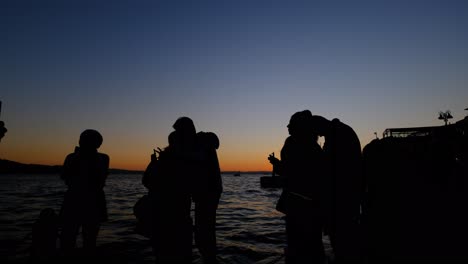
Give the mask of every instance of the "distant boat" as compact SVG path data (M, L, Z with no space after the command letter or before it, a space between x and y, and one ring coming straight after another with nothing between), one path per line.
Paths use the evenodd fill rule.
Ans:
M237 172L232 175L234 176L240 176L240 172Z

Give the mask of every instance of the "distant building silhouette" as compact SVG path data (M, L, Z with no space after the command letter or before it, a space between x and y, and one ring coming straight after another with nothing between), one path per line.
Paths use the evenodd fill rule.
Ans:
M396 262L416 262L420 263L431 262L453 262L462 263L468 261L468 256L464 239L468 234L467 217L465 211L468 199L467 165L466 158L467 149L466 138L466 120L461 120L455 124L436 127L410 128L387 129L383 139L371 141L363 150L365 174L367 190L367 205L364 209L366 217L367 248L369 263L381 263L382 259L390 259Z

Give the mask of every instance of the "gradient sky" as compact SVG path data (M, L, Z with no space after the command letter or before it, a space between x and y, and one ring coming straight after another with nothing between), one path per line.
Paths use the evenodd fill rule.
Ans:
M147 166L153 147L165 147L174 122L179 116L190 116L199 130L216 132L221 141L219 154L222 170L271 170L266 158L271 151L278 154L288 134L286 126L292 113L306 109L330 119L336 117L353 127L360 138L363 147L386 128L399 127L441 125L437 117L439 111L451 110L455 121L465 117L468 103L468 1L252 1L43 1L17 1L0 2L0 98L3 102L1 117L9 131L0 144L0 158L29 163L62 164L65 157L78 143L79 134L85 129L94 127L104 135L104 143L99 150L111 156L111 167L142 170Z

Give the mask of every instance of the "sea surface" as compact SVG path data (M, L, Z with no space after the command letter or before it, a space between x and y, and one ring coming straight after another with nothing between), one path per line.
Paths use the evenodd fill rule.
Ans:
M234 176L230 174L223 174L223 185L224 189L217 213L217 234L220 263L252 263L263 264L284 263L285 229L283 214L275 210L275 205L280 193L280 189L266 189L260 188L260 174L243 174L239 176ZM31 236L32 226L39 216L40 211L45 208L53 208L58 214L66 187L57 175L0 175L0 263L25 263L28 259L31 242ZM128 175L109 175L105 189L110 220L102 224L98 239L98 248L105 251L118 252L130 263L154 263L154 259L148 239L134 232L136 220L133 214L133 206L142 195L146 194L146 190L141 183L141 175L137 174ZM202 263L198 250L194 246L193 251L193 263ZM328 238L324 236L325 250L330 251ZM78 247L81 247L81 239L78 239Z

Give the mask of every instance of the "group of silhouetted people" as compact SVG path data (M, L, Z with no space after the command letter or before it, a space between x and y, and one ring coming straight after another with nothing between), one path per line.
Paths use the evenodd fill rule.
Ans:
M217 263L216 236L215 232L216 212L222 191L221 174L217 154L219 138L212 132L196 132L193 121L187 117L180 117L173 126L174 130L168 137L169 145L151 156L151 161L144 173L142 183L148 190L146 206L142 207L149 218L146 223L153 250L157 263L191 263L193 232L195 235L195 241L205 263ZM83 238L83 249L85 254L91 256L95 253L97 236L102 222L107 220L106 198L103 189L108 175L109 157L97 151L104 139L96 130L87 129L80 135L79 146L65 160L61 177L67 187L60 214L61 231L59 235L61 251L67 257L73 254L80 227ZM192 201L195 205L195 224L193 228L191 213ZM48 216L52 212L44 212L44 216ZM37 226L42 223L39 218Z
M158 263L191 263L192 257L192 234L195 233L195 241L205 263L217 263L216 256L216 236L215 232L216 218L216 212L222 191L222 183L220 169L216 151L219 146L219 140L215 133L209 132L197 132L192 120L187 117L180 117L173 126L174 130L168 137L169 145L159 152L159 157L153 156L143 176L143 184L148 189L148 193L152 215L151 239L154 252ZM191 215L191 204L193 200L195 207L195 225L193 231Z
M468 184L467 178L467 118L455 127L440 128L430 137L389 138L372 142L365 147L362 155L359 139L351 127L337 119L329 120L305 110L292 115L288 125L289 135L281 151L281 160L271 155L267 157L283 181L283 190L275 208L285 214L287 245L285 251L286 263L370 263L424 260L431 256L446 259L450 254L455 259L468 260L464 238L468 235L467 216L459 209L466 205ZM155 152L142 178L142 183L148 190L144 206L138 206L138 216L145 215L145 235L149 237L157 263L192 263L192 235L205 263L217 263L216 236L216 212L222 191L222 183L217 151L220 139L212 132L197 132L192 119L182 116L173 125L174 130L168 137L168 146ZM106 198L103 190L109 170L109 157L97 151L104 139L96 130L85 130L80 136L79 147L66 157L61 177L68 187L59 216L61 225L60 244L64 255L74 250L80 227L83 235L83 247L86 253L93 254L101 222L107 220ZM44 210L35 225L37 237L43 237L44 243L36 242L37 253L53 251L51 236L55 237L59 218L53 211ZM327 260L322 239L323 234L329 235L334 258ZM451 235L446 235L437 222L443 223ZM445 246L443 239L457 242L454 246ZM319 135L325 138L323 148L318 143ZM193 225L191 208L195 204ZM456 249L457 253L449 253L450 249Z
M465 240L468 235L468 217L465 210L468 199L467 157L468 149L468 118L449 126L435 127L429 136L390 137L373 141L365 147L362 155L359 139L353 129L337 119L329 120L306 110L293 114L288 125L289 135L281 151L281 161L272 155L268 157L276 172L282 177L283 191L275 208L285 214L287 240L286 263L364 263L405 263L437 261L468 263L468 247ZM333 252L333 258L326 258L322 241L322 234L328 234ZM323 136L325 140L323 147L318 144L318 136Z
M268 157L275 170L284 180L284 187L276 208L286 214L286 228L287 238L286 263L323 263L325 259L324 247L322 241L322 233L329 233L336 261L342 263L356 262L360 260L360 252L358 240L358 224L360 212L361 174L361 151L359 139L352 128L336 119L328 120L323 117L312 115L309 109L293 114L287 127L290 135L286 140L281 151L281 160L272 156ZM318 136L324 136L325 140L323 148L318 144Z

